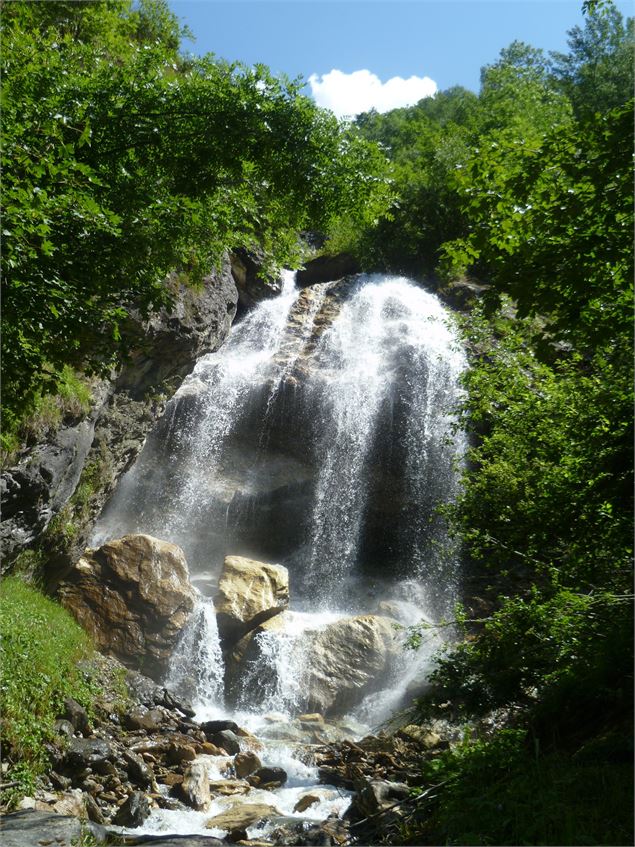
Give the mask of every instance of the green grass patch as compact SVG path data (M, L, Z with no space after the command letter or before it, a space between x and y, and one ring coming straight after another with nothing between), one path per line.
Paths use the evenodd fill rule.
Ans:
M26 415L19 417L9 411L3 411L2 430L0 445L3 466L9 465L15 458L17 452L24 443L33 443L46 437L48 433L57 429L64 423L80 419L90 412L92 398L91 383L88 378L66 365L58 372L52 371L52 377L47 384L47 390L41 389L36 393Z
M18 781L16 796L32 788L34 778L46 768L48 761L45 744L55 737L53 725L61 710L64 698L72 697L85 707L89 707L96 693L93 686L77 668L77 662L90 656L92 647L88 636L62 607L16 577L4 578L0 587L0 626L1 648L0 691L3 707L0 733L4 748L3 757L11 765L7 781ZM4 796L3 803L8 805L12 798Z

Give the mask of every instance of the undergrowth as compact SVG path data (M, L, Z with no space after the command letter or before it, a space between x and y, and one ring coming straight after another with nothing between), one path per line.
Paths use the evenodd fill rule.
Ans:
M46 744L55 738L53 723L59 717L64 699L71 696L88 710L96 693L96 686L86 678L77 667L78 661L91 657L92 649L88 636L62 607L16 577L6 577L0 587L0 625L1 649L0 690L3 706L1 726L4 760L10 763L6 781L14 785L0 797L3 807L10 807L15 800L33 790L35 777L46 769L48 762Z
M525 730L502 730L491 740L467 740L424 765L424 775L428 785L439 786L438 792L424 793L401 828L398 844L495 845L627 845L633 844L633 817L632 812L633 772L627 749L612 746L612 753L595 755L569 755L561 751L542 752L533 738Z
M23 444L35 443L43 438L50 432L58 428L66 421L73 421L82 418L90 411L92 396L90 381L66 364L60 371L53 374L51 379L47 384L48 390L40 390L35 396L31 407L26 415L19 417L5 410L2 417L2 433L0 437L0 445L3 466L10 464L15 458L17 452Z

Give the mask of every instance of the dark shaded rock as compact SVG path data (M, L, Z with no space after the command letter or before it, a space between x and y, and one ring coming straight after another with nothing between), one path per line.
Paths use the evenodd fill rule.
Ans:
M69 769L78 770L97 765L106 761L112 761L114 754L112 749L109 743L100 739L94 739L72 738L70 742L65 758L65 764Z
M273 281L267 281L261 276L262 256L253 251L248 251L244 249L237 249L231 255L230 259L232 276L238 291L239 302L242 309L248 309L263 300L277 296L281 291L281 285L279 280Z
M67 502L75 490L94 437L95 423L107 396L107 383L100 383L96 385L93 408L86 418L60 427L57 432L49 433L46 440L25 451L17 466L9 469L2 474L0 485L2 509L2 522L0 526L0 540L3 560L6 565L23 549L39 537L53 518Z
M146 795L141 792L133 792L119 809L112 821L116 826L124 826L134 828L142 825L151 813L151 809L150 802Z
M226 730L230 730L238 735L239 728L238 724L231 720L209 720L211 721L206 721L200 724L201 729L210 740L212 735Z
M54 729L56 733L61 736L70 737L74 736L75 729L72 724L67 720L61 719L54 722Z
M358 821L380 812L389 810L399 801L408 797L410 789L407 784L381 780L371 780L354 794L349 807L345 813L346 820Z
M199 287L191 286L183 274L172 273L166 283L173 293L174 304L171 310L164 309L145 320L133 314L133 320L125 329L133 349L129 363L118 378L118 388L129 388L138 396L147 388L177 376L182 378L187 375L198 358L217 349L228 333L238 305L238 293L233 279L229 260L225 258L219 270L206 276Z
M196 713L191 704L186 702L172 694L168 689L164 688L161 701L157 701L157 705L162 705L167 709L180 711L184 715L187 717L194 717Z
M149 765L138 755L130 751L123 750L123 759L126 764L128 775L132 783L142 788L148 788L152 785L153 777L153 772Z
M234 755L240 753L240 742L238 737L232 730L223 730L209 735L209 740L215 745L226 751L228 755Z
M75 730L85 735L90 734L90 727L88 715L85 709L76 701L72 698L66 698L63 703L64 707L64 713L63 717L71 723Z
M82 834L82 828L92 834L97 844L107 844L106 830L92 823L82 823L77 818L35 810L26 810L13 813L0 818L0 842L3 847L35 847L39 845L54 844L58 847L69 847L80 842Z
M158 731L165 722L165 715L159 709L151 709L146 711L136 711L122 715L121 719L123 724L127 729L134 730L143 730L150 733Z
M320 256L306 263L305 267L297 272L296 277L297 287L303 287L337 280L347 275L359 273L361 269L359 262L350 253L344 253Z
M84 801L86 812L90 821L102 825L106 823L102 812L94 798L91 794L85 794Z
M163 698L163 688L151 679L135 670L127 669L125 677L125 683L131 697L139 703L149 708L160 705Z
M249 782L259 787L267 786L274 787L279 787L286 783L288 777L284 769L277 767L261 767L252 774L248 779Z
M461 312L465 311L469 312L484 296L490 286L472 280L464 279L460 279L451 281L440 287L436 292L441 300L453 309Z
M138 666L140 662L150 676L161 678L167 670L169 659L180 634L193 609L197 595L190 583L187 564L182 550L175 545L147 535L137 534L112 541L95 550L88 551L74 566L58 589L60 601L89 633L100 650L116 657L125 664Z

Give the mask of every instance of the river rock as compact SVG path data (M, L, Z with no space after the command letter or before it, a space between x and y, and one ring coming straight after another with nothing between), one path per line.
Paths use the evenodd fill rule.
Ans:
M198 811L202 811L208 808L211 800L210 791L208 770L205 762L201 760L193 760L184 773L183 780L178 787L178 793L180 798L189 806Z
M239 794L245 794L250 791L251 787L247 782L240 780L227 779L223 780L217 780L209 783L210 792L213 794L218 794L222 796L233 796Z
M235 755L241 752L240 743L238 736L230 730L223 730L210 736L209 737L210 741L215 745L225 751L227 755Z
M91 635L99 649L118 658L125 664L137 666L141 664L148 675L158 679L166 672L169 659L182 629L192 612L197 594L189 582L187 564L180 547L144 534L126 536L85 553L59 588L59 596L62 603Z
M135 828L141 826L151 813L151 809L150 802L147 796L141 792L132 792L117 812L112 821L114 825Z
M101 739L94 739L72 738L69 743L64 762L65 766L71 770L79 771L88 767L95 767L101 765L107 761L113 759L114 755L113 751L109 743Z
M248 776L262 767L261 759L252 751L246 751L236 755L234 759L234 769L236 774L240 779Z
M78 818L44 811L26 810L12 813L0 818L0 842L3 847L34 847L38 845L53 844L57 847L70 847L74 844L79 844L82 837L82 828L92 835L96 844L107 844L106 830L90 822L82 823Z
M237 556L229 556L225 558L217 593L214 599L220 636L226 647L236 643L242 636L262 622L278 614L289 605L289 586L287 569L282 566L264 563Z
M273 806L261 803L249 804L237 803L229 809L209 819L204 826L210 829L219 829L231 832L237 830L244 830L264 820L280 815L279 811Z
M321 799L319 796L312 794L305 794L297 801L293 809L294 813L301 813L305 811L313 805L319 803Z
M248 782L253 785L260 787L277 788L286 783L288 777L286 772L281 767L261 767L248 777Z
M71 723L75 730L83 735L90 735L90 724L87 712L77 701L72 698L67 698L63 700L64 712L63 717Z
M350 805L344 816L349 820L358 821L375 814L389 810L395 803L408 797L410 790L408 785L385 780L371 780L354 794Z
M130 781L142 788L147 788L151 787L153 780L153 772L151 767L138 755L128 750L124 750L122 755L125 763Z

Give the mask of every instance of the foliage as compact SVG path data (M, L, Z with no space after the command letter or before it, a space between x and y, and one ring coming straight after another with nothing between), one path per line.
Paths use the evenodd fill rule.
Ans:
M424 766L424 779L434 785L444 784L435 802L422 805L420 820L407 823L402 829L400 844L455 844L459 845L514 844L587 844L626 845L632 843L633 829L631 801L633 787L632 770L628 762L573 760L553 752L543 753L539 744L522 730L502 730L490 739L468 739L435 759L428 760Z
M533 327L529 322L498 320L499 336L496 346L489 345L487 356L475 361L465 377L467 393L460 424L479 437L470 450L462 493L450 517L474 561L487 561L493 571L506 569L512 564L524 567L533 578L545 577L557 570L561 584L587 591L605 588L621 592L627 588L630 580L632 468L631 416L632 400L630 370L621 368L619 358L600 349L592 360L571 352L550 364L538 358L531 342ZM478 313L464 323L472 344L484 347L489 324Z
M0 633L2 640L2 659L0 673L0 688L3 704L1 731L5 759L9 764L9 781L17 781L23 793L30 788L36 775L44 770L48 762L45 743L54 739L53 725L60 712L64 698L71 697L88 708L96 692L77 668L77 661L90 655L91 647L87 636L66 611L16 577L6 577L0 587Z
M57 373L66 365L107 372L116 357L126 351L125 322L130 308L145 313L170 303L171 292L162 280L175 267L185 268L195 284L228 249L261 245L272 268L295 259L297 230L328 226L344 212L363 221L384 204L383 158L378 150L299 93L300 83L272 77L265 67L248 68L207 57L183 60L176 52L178 26L165 4L154 1L133 10L130 3L11 4L5 23L3 59L3 160L4 176L3 327L4 403L10 414L24 416L38 390L55 391Z
M55 393L49 393L39 390L34 394L30 414L22 419L6 411L3 417L3 430L1 435L2 453L2 464L8 464L13 460L20 445L24 443L30 444L41 440L64 423L73 423L90 412L92 397L90 380L66 364L56 374L52 368L46 368L54 377Z
M578 117L589 117L597 113L604 113L618 108L633 97L633 18L624 21L618 10L610 3L594 3L587 13L584 28L577 26L570 31L568 41L569 53L551 53L551 69L554 77L571 102Z
M513 296L520 316L541 314L548 318L547 328L555 337L579 345L595 345L629 335L632 322L632 231L633 227L631 167L632 153L632 102L604 115L597 115L580 125L563 124L534 144L497 141L484 147L460 177L471 228L469 235L443 247L452 272L469 269L476 263L486 266L493 286L489 303L498 305L501 290Z

